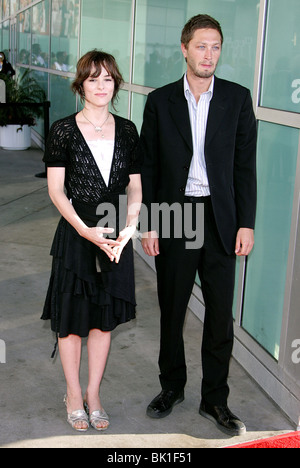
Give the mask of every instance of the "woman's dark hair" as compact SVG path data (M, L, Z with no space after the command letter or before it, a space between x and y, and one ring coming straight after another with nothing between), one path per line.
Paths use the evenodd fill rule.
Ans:
M74 93L78 93L82 101L85 99L83 84L91 75L95 78L99 77L102 71L102 68L104 68L114 80L115 86L112 101L113 108L117 97L118 93L123 82L123 78L120 72L117 64L115 59L112 55L98 50L94 50L87 53L78 61L77 68L76 76L71 88ZM92 73L94 67L96 70L92 75Z
M201 14L190 19L183 29L181 39L181 43L187 48L189 43L192 39L196 30L201 29L215 29L220 33L221 37L221 42L223 45L224 38L221 26L219 22L210 16Z

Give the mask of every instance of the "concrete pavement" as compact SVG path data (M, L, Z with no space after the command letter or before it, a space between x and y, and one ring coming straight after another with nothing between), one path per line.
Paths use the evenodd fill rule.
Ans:
M59 216L48 197L46 180L36 178L35 174L43 171L42 154L38 148L22 152L11 152L0 150L0 337L6 348L6 363L0 364L0 448L152 448L218 448L295 430L294 426L237 363L233 359L230 376L230 408L245 421L249 432L244 436L232 439L224 435L209 421L199 416L201 372L200 362L201 324L192 312L188 312L185 331L188 368L189 375L185 401L175 409L169 417L160 421L148 419L145 413L147 405L160 390L157 364L159 345L159 312L156 294L155 275L140 257L136 256L136 284L138 308L137 320L118 328L113 334L112 346L102 386L101 398L103 405L110 416L111 425L107 433L98 433L91 428L84 436L74 432L67 423L63 399L65 384L59 358L50 359L55 340L49 328L49 324L41 321L40 317L47 288L51 265L49 252ZM88 378L86 343L84 343L81 371L83 392Z

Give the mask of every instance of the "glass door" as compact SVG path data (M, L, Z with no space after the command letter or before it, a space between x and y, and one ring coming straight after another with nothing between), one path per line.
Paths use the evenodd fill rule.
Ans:
M16 18L12 18L10 22L10 50L9 48L10 55L9 60L13 67L14 68L15 68L17 60L17 52L16 33Z

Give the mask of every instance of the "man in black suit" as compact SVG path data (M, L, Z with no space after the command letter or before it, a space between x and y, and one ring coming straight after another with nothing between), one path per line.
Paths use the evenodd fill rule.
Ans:
M257 128L250 91L240 85L219 79L214 75L222 51L223 37L221 26L216 20L206 15L198 15L189 21L182 31L182 51L187 63L187 72L181 80L156 90L149 95L145 109L141 138L141 145L144 156L142 172L144 202L150 214L154 204L181 204L183 212L188 205L192 213L191 226L197 226L197 216L199 204L204 207L204 244L196 248L187 248L187 237L184 232L182 238L172 235L167 239L163 237L161 227L152 224L154 219L149 215L150 231L144 234L142 244L146 254L155 257L157 270L158 294L161 312L161 344L159 362L162 391L148 406L147 413L149 417L160 418L169 415L175 405L183 401L187 377L183 336L183 329L186 311L197 273L199 273L206 309L202 345L202 359L203 375L200 414L216 423L221 430L231 435L238 435L245 432L245 426L229 409L227 405L229 390L227 383L234 336L232 310L235 279L236 256L248 256L253 247L256 206L256 152Z

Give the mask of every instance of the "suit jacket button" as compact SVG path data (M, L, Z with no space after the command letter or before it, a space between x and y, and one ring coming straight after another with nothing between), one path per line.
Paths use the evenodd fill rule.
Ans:
M180 192L185 192L185 187L181 187L180 190Z

